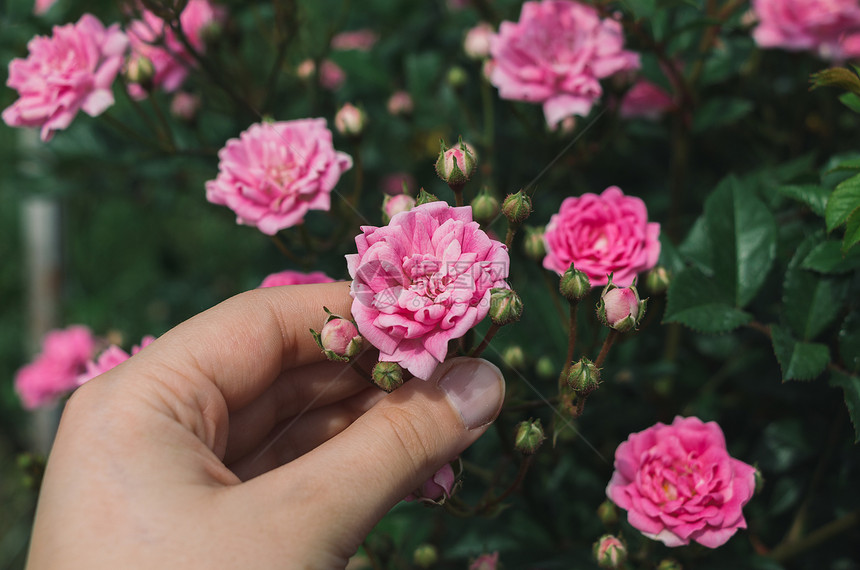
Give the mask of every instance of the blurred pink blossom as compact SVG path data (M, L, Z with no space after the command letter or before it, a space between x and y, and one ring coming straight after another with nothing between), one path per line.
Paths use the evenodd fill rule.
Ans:
M460 338L487 315L492 288L506 287L510 259L505 245L490 239L473 220L471 207L452 207L441 201L425 204L395 215L386 227L364 226L356 239L357 253L345 256L351 278L352 312L361 334L380 351L379 360L398 363L418 378L428 379L438 364L446 359L449 340Z
M382 180L381 187L383 192L389 195L397 195L404 192L403 186L406 186L407 191L416 188L416 183L415 179L410 173L404 172L397 172L386 175Z
M152 85L168 92L173 92L179 88L187 76L190 69L197 66L196 59L170 27L160 18L148 10L142 10L142 19L131 22L128 29L132 50L132 58L144 57L150 60L154 68ZM222 23L226 17L226 10L205 0L189 0L179 18L181 28L194 50L201 54L205 52L205 30ZM129 92L136 98L146 97L146 92L140 84L129 84Z
M491 54L495 63L489 80L499 89L500 98L542 103L546 122L553 127L565 117L572 115L586 116L602 95L602 88L598 80L622 71L638 69L640 65L639 55L623 49L624 39L620 22L612 19L601 19L594 7L569 0L546 0L524 2L519 22L502 22L498 33L491 42Z
M112 369L139 352L154 341L155 337L148 335L141 340L140 345L136 345L132 347L131 355L117 345L112 345L107 348L95 360L89 360L86 364L86 371L77 377L76 384L81 385L94 378Z
M36 0L34 6L34 14L41 15L45 13L55 4L57 0Z
M637 197L627 196L616 186L611 186L599 195L590 192L578 197L568 197L562 203L559 212L551 217L544 234L547 250L543 263L544 268L563 274L573 262L576 269L587 273L592 286L607 284L609 274L614 273L613 282L618 286L625 287L630 285L637 274L652 268L658 260L661 248L659 240L660 224L649 222L647 210L643 201Z
M338 89L346 79L346 75L341 67L331 60L327 59L322 61L320 68L320 75L319 80L322 87L328 90L333 91ZM308 79L313 76L316 70L315 62L310 59L306 59L299 64L296 70L297 75L303 79Z
M619 111L620 115L625 118L640 118L653 121L657 120L666 112L674 107L674 100L670 94L656 84L645 79L639 79L627 92L622 99Z
M89 328L79 325L74 325L65 329L51 331L43 339L41 351L31 363L18 370L15 377L15 389L26 409L34 409L48 404L77 387L77 378L84 370L96 347L96 341Z
M495 552L490 554L483 554L470 563L468 570L495 570L498 568L499 560L499 552Z
M181 91L175 93L171 101L170 110L173 115L185 121L190 121L194 119L201 103L200 96Z
M324 119L301 119L292 121L254 124L236 139L230 139L219 152L219 173L216 179L206 182L206 198L212 203L229 207L237 214L237 223L255 226L263 233L273 235L282 229L300 224L309 210L326 210L330 208L331 192L342 174L352 167L352 157L332 147L332 133L328 130Z
M410 94L406 91L402 90L398 90L389 97L387 104L387 109L390 114L395 116L411 114L414 108L413 100Z
M349 50L368 51L375 45L379 38L378 34L374 31L370 29L358 29L360 30L347 31L336 34L332 39L331 44L332 49L337 50Z
M383 202L383 213L385 214L386 220L385 221L389 220L399 213L410 210L415 206L416 202L415 198L403 193L392 196L386 196Z
M107 29L96 17L85 13L76 23L53 27L52 37L37 36L29 41L27 59L15 59L10 63L7 86L18 91L19 99L1 113L4 123L14 127L41 127L40 137L44 141L50 140L55 131L67 128L80 109L92 116L98 116L114 103L112 84L122 64L128 41L116 23Z
M717 548L729 540L739 528L747 528L742 508L753 495L755 488L755 468L728 455L722 429L714 422L704 423L696 417L685 418L677 416L671 425L659 423L641 432L631 434L615 451L615 470L606 490L607 496L619 507L627 510L628 522L646 536L672 547L689 544L691 540L710 548Z
M491 40L495 32L491 25L486 22L481 22L468 31L464 39L464 51L469 58L479 60L486 58L490 55L490 50Z
M860 56L860 4L855 0L752 0L752 7L759 24L753 31L753 38L763 48L779 48L792 51L809 51L817 53L822 59L838 61Z
M280 272L271 274L266 277L258 287L262 288L301 284L310 284L334 282L335 280L324 273L319 271L306 273L290 270L286 270Z

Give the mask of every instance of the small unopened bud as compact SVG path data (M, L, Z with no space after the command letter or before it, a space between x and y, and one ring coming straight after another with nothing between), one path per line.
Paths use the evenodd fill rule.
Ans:
M477 162L473 152L467 146L461 138L457 144L449 148L442 140L439 156L436 163L436 171L440 178L451 186L461 186L467 182L471 177L475 170Z
M536 452L546 438L539 419L535 420L523 421L517 425L514 443L515 449L525 455L530 455Z
M542 356L536 364L536 371L538 376L545 379L553 378L557 376L557 370L551 358L547 356Z
M467 570L497 570L499 562L499 552L495 552L491 554L483 554L471 562Z
M627 549L623 542L618 538L612 535L604 535L595 543L593 551L595 559L600 567L614 570L622 568L627 556Z
M371 374L373 382L379 387L385 391L390 393L402 385L404 381L402 367L396 362L379 361L374 367Z
M152 83L155 73L154 66L151 60L147 57L138 55L130 58L126 66L125 76L128 81L140 85L144 90L148 91L152 88Z
M502 212L511 224L518 225L528 218L532 210L532 202L530 197L522 190L507 196L502 205Z
M597 513L598 517L604 525L609 526L615 525L619 519L617 506L612 501L606 500L598 506Z
M342 358L348 359L358 354L361 350L362 340L355 325L350 320L334 316L334 318L327 320L319 334L319 344L328 357L330 353Z
M657 266L650 270L645 277L645 286L649 293L654 294L660 294L665 292L668 288L671 282L671 275L665 267Z
M355 137L360 135L365 129L367 122L367 116L365 112L350 103L345 103L337 112L334 119L335 128L342 135Z
M538 261L543 260L547 252L544 237L544 227L525 226L525 236L523 242L523 248L528 258Z
M590 279L585 273L574 268L572 264L561 277L559 288L562 295L571 302L577 302L581 300L590 292L591 288Z
M471 204L473 215L473 219L483 225L493 221L500 211L500 205L498 200L490 193L488 188L485 187L473 200Z
M647 300L640 300L638 292L634 284L629 287L618 287L613 284L611 279L603 290L597 308L598 317L603 324L620 332L626 332L637 327L645 313Z
M456 90L464 86L468 81L468 75L462 67L458 66L454 66L449 69L447 76L447 81L450 86Z
M455 493L458 487L457 476L449 463L446 463L429 479L423 483L421 487L408 495L404 500L408 502L419 500L425 502L441 504Z
M500 288L495 288L491 290L489 315L493 324L501 326L518 321L522 315L523 305L521 298L516 292L510 289Z
M571 366L567 378L567 384L577 393L581 395L586 395L598 388L600 381L600 371L590 359L583 357Z
M429 193L422 187L419 191L416 200L416 205L419 206L428 203L432 202L439 201L439 198L433 194Z
M170 108L171 114L184 121L193 121L201 104L201 100L199 96L184 92L177 92L173 97L171 101Z
M482 22L469 30L465 36L463 46L465 54L471 59L476 60L481 60L489 57L491 39L494 34L492 26L486 22Z
M506 365L514 369L522 369L525 365L525 355L522 348L517 345L506 347L502 354L502 358Z
M430 544L420 544L415 550L413 554L413 561L416 566L420 568L429 568L433 566L438 562L439 557L437 548Z
M383 222L387 224L396 214L410 210L416 205L416 199L406 194L400 194L393 196L385 196L383 203Z
M657 570L683 570L682 566L677 560L673 559L664 559L659 562L657 566Z
M387 109L390 114L395 116L404 115L408 115L412 113L414 109L414 103L412 97L407 91L399 90L392 94L387 103Z

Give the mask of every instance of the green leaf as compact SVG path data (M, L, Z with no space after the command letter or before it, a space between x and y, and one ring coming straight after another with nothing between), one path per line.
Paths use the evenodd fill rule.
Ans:
M785 196L798 201L808 206L817 215L824 217L827 201L832 191L822 186L809 184L810 185L788 185L779 187L778 191Z
M697 219L684 241L678 248L679 252L701 268L704 272L713 272L712 248L707 225L704 215Z
M830 196L827 202L825 216L828 233L832 231L846 222L853 212L860 208L860 174L844 181L839 184Z
M811 340L820 334L838 314L843 304L843 300L846 290L846 281L840 278L824 277L801 268L787 270L783 291L783 314L786 322L795 334L804 340Z
M853 211L846 223L846 229L841 248L842 253L847 256L850 256L854 247L860 240L860 209Z
M830 168L828 172L834 172L845 171L860 172L860 159L850 159L836 165L836 166Z
M822 373L830 361L830 355L828 347L824 344L799 342L792 338L790 332L777 325L772 325L771 329L773 348L783 374L783 381L796 380L812 380Z
M832 371L830 379L830 385L834 387L838 387L843 389L845 403L848 410L851 421L855 429L855 443L860 442L860 378L854 375L848 375L838 371Z
M691 131L701 133L723 126L729 125L739 120L751 112L755 105L749 100L737 98L717 98L709 100L698 109L694 117Z
M712 250L714 279L727 293L734 307L743 308L754 298L765 280L776 255L777 226L772 214L750 188L741 184L735 176L729 176L721 182L707 200L705 206L705 217Z
M855 112L860 113L860 97L853 93L845 93L839 96L839 100L850 109Z
M735 307L730 295L720 288L716 280L705 275L699 268L689 267L681 272L674 278L667 294L667 303L664 319L666 323L681 323L699 332L717 333L728 332L751 321L751 315Z
M842 251L842 245L839 241L833 240L827 240L818 244L801 263L801 268L826 274L840 274L849 273L860 266L860 252L855 252L850 255L844 255Z
M840 329L838 336L839 355L842 363L849 371L856 372L860 371L860 312L855 311L847 316Z

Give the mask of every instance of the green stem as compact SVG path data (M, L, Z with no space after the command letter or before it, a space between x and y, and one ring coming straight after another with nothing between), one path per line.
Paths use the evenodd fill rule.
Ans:
M157 118L160 128L157 128L158 135L167 147L170 152L177 150L170 125L155 97L151 95L148 98Z
M570 301L570 309L568 329L568 348L565 363L558 379L558 385L560 390L568 376L573 363L572 363L577 337L577 329L578 301Z
M782 563L794 560L798 555L817 546L854 527L860 525L860 510L856 510L824 525L811 533L804 538L777 546L769 555L776 561Z
M517 490L521 486L532 463L534 455L526 455L520 463L515 479L500 495L494 498L484 501L475 508L477 513L489 513L497 506Z
M604 341L600 352L597 358L594 363L597 368L601 367L605 361L612 346L617 338L619 334L615 329L610 329L609 333Z
M564 313L559 292L559 286L551 279L549 271L541 271L545 283L548 289L556 311L560 317ZM566 320L562 320L563 326L569 327L569 322Z
M469 355L471 357L476 357L480 356L487 347L492 339L501 327L495 324L491 324L491 325L481 342L477 347L473 349Z

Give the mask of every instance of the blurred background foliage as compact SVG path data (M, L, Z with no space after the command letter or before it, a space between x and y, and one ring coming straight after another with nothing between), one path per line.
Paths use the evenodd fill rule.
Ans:
M523 187L534 192L534 211L527 224L544 225L565 197L615 186L646 201L650 219L663 225L661 264L678 274L701 263L705 249L696 230L708 196L731 173L739 209L750 195L772 215L776 226L775 257L744 304L757 323L781 323L791 296L783 280L824 237L824 224L808 201L792 199L784 186L803 185L832 189L840 181L830 168L858 154L858 116L839 102L836 90L808 90L808 76L826 65L810 55L756 49L743 18L748 6L737 2L717 29L704 1L631 0L606 7L624 12L628 47L643 53L643 75L668 88L657 58L675 59L691 82L683 107L656 122L620 119L614 105L625 86L606 81L603 103L571 133L548 132L539 106L501 100L461 49L465 31L482 19L517 20L521 1L497 0L454 12L443 1L377 0L275 0L271 2L223 1L231 17L207 51L208 67L191 74L185 88L201 96L202 106L194 122L170 122L177 153L156 142L131 139L106 121L81 115L48 144L0 125L0 537L0 568L22 568L36 495L25 489L17 455L31 449L28 422L11 385L15 371L29 359L21 211L31 196L46 196L62 207L62 325L82 322L99 334L120 333L127 346L147 334L158 335L184 319L236 293L256 287L265 275L288 268L321 270L336 278L348 278L342 255L353 251L358 220L350 219L352 231L329 251L315 252L297 230L283 236L301 255L302 264L287 259L255 228L235 225L233 212L205 201L204 182L216 177L218 148L264 116L280 120L322 116L331 121L340 104L354 102L371 118L360 142L335 135L335 146L358 160L337 187L344 195L363 185L358 208L364 223L379 224L383 177L394 172L409 172L420 186L451 202L453 196L432 170L441 137L451 143L460 135L475 146L481 164L477 178L466 187L467 201L484 184L500 198ZM780 561L765 556L772 547L860 509L860 459L842 391L825 380L785 383L770 338L752 326L710 335L663 322L666 297L653 294L643 327L616 346L603 372L604 384L572 427L564 427L548 405L503 413L494 430L465 456L464 501L476 503L495 472L509 482L518 462L510 444L515 423L533 416L558 429L557 442L540 450L522 490L491 516L457 519L444 511L400 504L379 526L367 544L394 567L409 567L416 546L428 542L440 548L440 568L465 568L470 557L497 549L506 568L591 568L591 545L606 529L595 514L611 474L614 448L631 433L681 414L720 422L733 456L758 466L767 482L745 510L749 527L717 551L695 546L672 550L645 538L623 522L619 528L643 568L668 556L696 569L860 569L860 532L855 524L833 538ZM553 396L568 342L562 320L536 264L514 243L510 284L524 297L524 320L500 331L486 356L505 367L512 402ZM89 11L107 23L124 19L117 2L61 0L45 17L33 17L31 0L6 0L0 7L0 78L5 83L9 60L26 55L26 41ZM830 294L815 309L834 303L816 335L852 373L857 372L858 283L856 265L827 277ZM346 82L333 93L295 75L297 64L330 58L345 70ZM139 110L120 94L108 114L147 137L155 116L147 103ZM330 213L313 212L305 219L310 242L330 237L339 220L352 216L337 198ZM370 52L329 50L336 31L372 28L380 39ZM592 310L580 311L581 346L594 358L602 335ZM410 92L416 109L410 116L392 116L385 110L388 97L399 88ZM526 361L513 371L500 355L513 344L522 347ZM17 94L3 88L0 107L11 105ZM547 358L556 371L542 376L537 365ZM152 95L161 109L169 107L169 95ZM721 279L703 271L708 291ZM503 219L490 229L504 236Z

